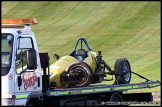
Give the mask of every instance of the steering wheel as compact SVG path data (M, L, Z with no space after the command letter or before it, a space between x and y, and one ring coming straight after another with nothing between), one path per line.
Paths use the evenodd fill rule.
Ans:
M88 56L86 51L84 49L81 49L77 50L75 55L77 56L81 56L83 59L87 57Z
M79 56L87 53L86 52L84 49L80 49L76 51L76 55L80 55Z

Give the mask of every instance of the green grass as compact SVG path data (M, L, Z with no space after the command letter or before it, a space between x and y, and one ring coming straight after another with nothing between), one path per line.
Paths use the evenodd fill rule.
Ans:
M50 63L51 64L55 61L57 61L53 59L53 54L56 53L62 56L71 53L78 38L83 37L87 39L92 50L97 52L97 51L101 50L103 55L103 59L114 69L114 64L116 59L122 57L127 57L131 64L132 71L136 72L152 80L160 80L161 71L160 66L160 32L160 2L139 2L135 1L131 2L96 2L98 1L90 2L87 1L83 2L76 1L78 2L45 2L47 1L35 2L27 1L23 2L17 1L12 2L2 1L2 19L21 18L31 18L35 17L38 21L38 25L33 25L32 28L35 34L40 52L48 52L51 58ZM136 76L132 75L132 83L137 82L144 81ZM160 91L160 88L153 90L156 91Z

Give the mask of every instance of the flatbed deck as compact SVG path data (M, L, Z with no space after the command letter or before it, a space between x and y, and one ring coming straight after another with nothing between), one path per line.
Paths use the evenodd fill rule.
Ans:
M135 83L130 84L126 84L114 85L98 84L99 85L93 84L88 87L73 88L69 88L55 89L51 89L47 90L46 95L49 96L64 96L73 95L88 94L96 93L107 92L111 92L115 91L119 92L131 90L135 90L139 89L150 88L156 87L161 85L162 84L158 81L153 81L149 82Z

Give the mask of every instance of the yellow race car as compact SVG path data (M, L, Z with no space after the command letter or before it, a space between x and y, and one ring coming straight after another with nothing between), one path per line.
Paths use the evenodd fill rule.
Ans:
M54 53L54 58L58 60L50 66L50 71L51 73L50 78L50 82L51 84L55 84L55 87L61 88L62 87L84 87L88 86L93 83L99 83L103 81L107 74L110 75L115 75L116 78L114 84L126 84L130 83L131 77L131 68L129 63L127 59L125 58L121 58L116 60L115 65L114 71L109 67L107 63L103 60L102 59L101 51L98 52L98 56L97 53L92 51L89 46L88 43L85 38L80 38L77 42L74 49L71 53L72 54L64 56L60 58L59 59L59 55L55 54ZM108 72L105 71L107 68ZM80 46L79 48L79 44L80 42Z

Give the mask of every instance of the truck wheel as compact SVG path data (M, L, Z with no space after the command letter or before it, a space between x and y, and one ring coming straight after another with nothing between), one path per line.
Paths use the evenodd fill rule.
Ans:
M73 84L69 84L69 87L84 87L89 86L90 83L91 85L92 77L92 73L90 68L87 64L83 62L79 62L79 63L74 64L68 69L68 73L75 73L79 72L81 75L78 79L77 77L77 82L76 82Z
M112 94L109 98L110 104L111 106L122 105L123 99L120 93L116 92L112 93Z
M32 99L28 102L27 106L42 106L43 102L37 99Z
M129 62L126 58L119 58L121 59L117 59L115 63L114 70L115 73L119 75L115 75L115 78L117 83L115 84L129 84L131 80L131 68Z
M121 95L119 94L121 93L115 92L110 96L110 100L108 101L116 102L120 102L118 101L122 102L123 100Z

